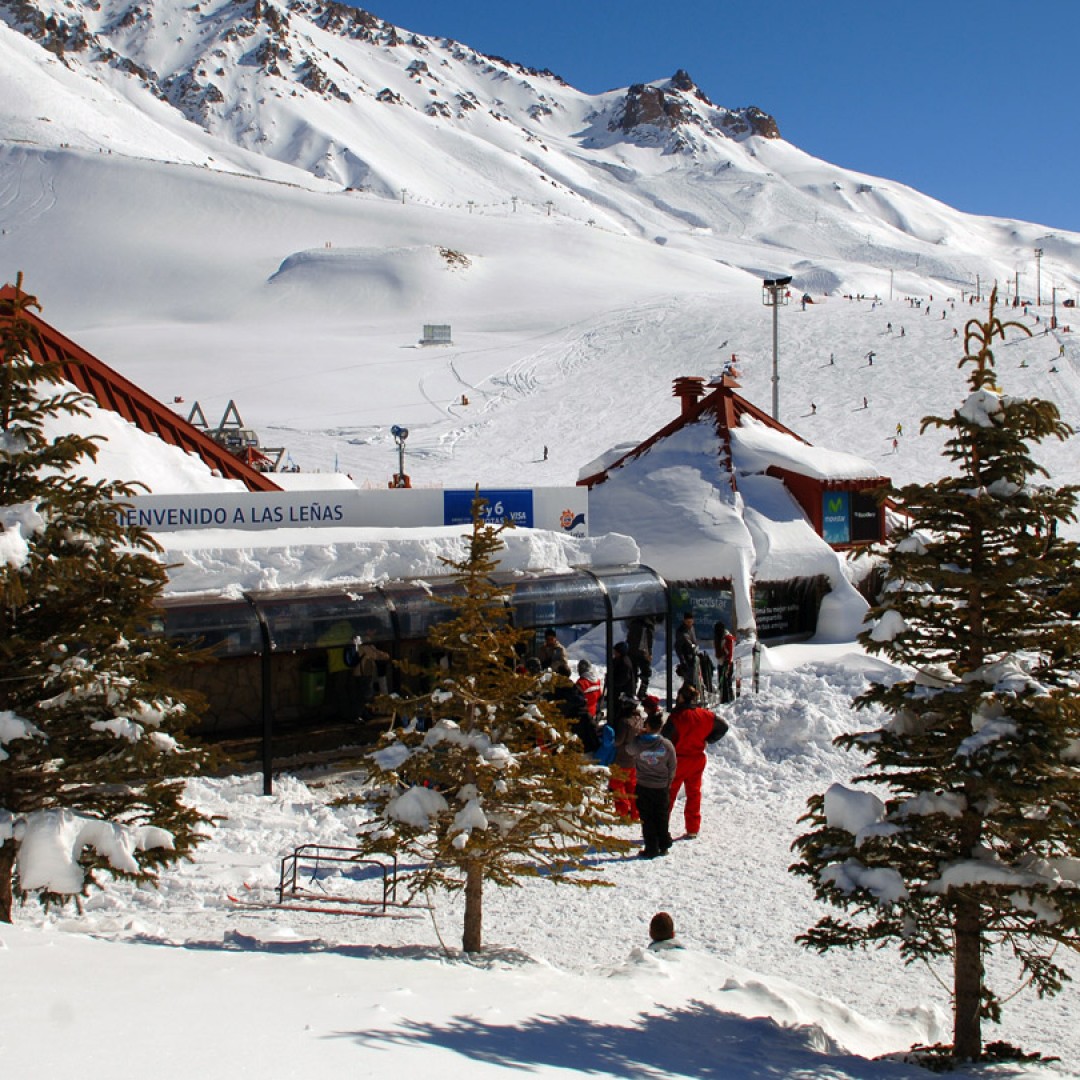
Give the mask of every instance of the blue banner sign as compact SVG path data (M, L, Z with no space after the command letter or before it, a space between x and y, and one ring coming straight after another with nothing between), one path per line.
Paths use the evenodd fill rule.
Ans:
M823 539L830 544L845 544L851 541L849 492L843 491L824 491L823 496L823 507L822 530Z
M487 502L482 508L483 518L495 525L508 519L516 526L533 528L533 491L523 489L481 489L478 495ZM444 525L455 525L472 523L472 504L475 492L471 489L444 491Z

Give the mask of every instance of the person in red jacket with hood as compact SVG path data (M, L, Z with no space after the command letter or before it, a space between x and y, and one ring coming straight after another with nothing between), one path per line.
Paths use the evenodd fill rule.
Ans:
M675 776L670 788L669 804L672 811L680 789L685 787L684 817L687 839L693 839L699 834L701 823L701 788L706 759L706 745L719 740L729 730L726 722L711 711L699 706L697 688L685 684L678 692L675 709L670 714L665 732L674 744L677 757Z

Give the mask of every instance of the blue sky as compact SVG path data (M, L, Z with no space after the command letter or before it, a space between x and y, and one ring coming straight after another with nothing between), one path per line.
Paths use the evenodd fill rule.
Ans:
M1080 44L1080 3L1075 0L862 0L818 0L771 5L747 0L532 0L373 0L359 5L403 28L428 35L451 37L487 53L557 73L580 90L595 92L665 78L684 67L715 103L731 107L754 104L775 115L783 137L808 152L839 165L898 180L965 211L1021 218L1061 229L1080 230L1077 49Z

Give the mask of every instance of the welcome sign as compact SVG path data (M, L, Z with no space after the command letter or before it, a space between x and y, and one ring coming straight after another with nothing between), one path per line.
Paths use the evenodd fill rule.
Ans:
M257 531L290 528L352 527L357 528L416 528L470 523L474 489L349 489L322 491L234 492L139 496L121 500L117 511L121 524L139 526L155 534L192 530L236 530ZM545 529L575 536L587 536L587 488L574 486L563 488L509 489L481 489L480 496L488 501L484 513L493 523L508 519L520 527Z

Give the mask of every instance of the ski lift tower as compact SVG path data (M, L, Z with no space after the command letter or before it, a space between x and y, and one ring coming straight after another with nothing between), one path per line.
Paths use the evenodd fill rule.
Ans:
M788 303L788 287L792 281L791 276L763 280L763 305L772 308L772 339L772 418L779 422L779 382L778 359L778 307Z
M402 489L411 488L411 478L405 473L404 460L405 444L409 434L408 429L395 424L391 429L391 433L398 448L399 460L399 470L394 475L388 486L393 489Z

